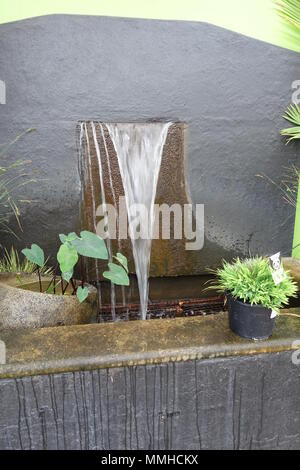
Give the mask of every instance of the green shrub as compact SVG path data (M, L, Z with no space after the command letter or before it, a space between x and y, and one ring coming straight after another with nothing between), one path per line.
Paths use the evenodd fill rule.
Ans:
M216 278L212 283L211 288L223 293L230 292L234 298L239 299L247 303L260 305L277 311L288 303L289 297L296 297L297 289L297 284L293 281L288 272L282 282L276 285L273 279L268 259L260 257L242 260L238 258L231 263L224 261L222 267L214 271Z

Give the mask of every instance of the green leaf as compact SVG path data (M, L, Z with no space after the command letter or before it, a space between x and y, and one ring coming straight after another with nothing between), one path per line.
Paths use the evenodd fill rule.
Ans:
M116 256L113 257L123 266L127 273L128 273L128 263L127 259L123 254L119 253L117 253Z
M59 234L59 236L60 240L63 244L67 242L71 242L76 239L80 239L79 238L75 232L72 232L67 235L67 236L63 234Z
M104 240L96 234L88 231L82 231L80 234L80 238L75 239L71 241L72 246L75 248L80 255L92 258L99 259L104 259L104 260L108 259L108 254L106 246Z
M69 282L73 275L74 271L75 270L73 270L66 272L62 272L62 278L67 282Z
M72 271L78 260L78 255L76 249L72 246L68 244L62 244L58 252L57 257L60 267L62 273L67 273L71 271Z
M32 244L30 249L26 248L22 250L22 252L27 259L32 262L41 267L43 267L45 262L44 252L38 245L34 244Z
M110 280L113 284L128 286L129 284L129 278L127 273L124 268L116 264L112 263L108 263L109 271L106 271L102 274L105 278Z
M300 53L300 5L299 0L275 0L276 9L281 20L282 27L281 28L281 33L282 41L284 38L284 45Z
M283 117L285 119L293 124L296 124L296 127L292 127L286 128L281 130L281 135L283 135L287 137L287 143L291 142L292 140L296 140L300 138L300 109L298 105L294 104L295 105L290 105L287 109Z
M81 288L83 287L79 286L77 289L77 293L76 294L79 301L81 304L88 296L88 287Z
M67 240L67 236L63 234L59 234L59 237L62 244L64 244Z

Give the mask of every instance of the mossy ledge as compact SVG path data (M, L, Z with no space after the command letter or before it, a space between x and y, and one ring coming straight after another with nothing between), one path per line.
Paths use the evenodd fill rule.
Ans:
M238 337L229 330L227 313L221 313L212 316L164 320L138 321L120 323L83 325L0 332L0 339L6 342L7 356L7 363L0 366L0 378L10 378L72 371L131 366L145 364L152 364L203 359L261 354L292 350L294 341L300 339L300 318L283 315L278 318L274 334L270 340L257 342L246 340ZM300 314L298 309L292 312Z

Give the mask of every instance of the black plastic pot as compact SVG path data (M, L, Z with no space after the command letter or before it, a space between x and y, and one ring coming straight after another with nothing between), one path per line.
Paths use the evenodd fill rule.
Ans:
M268 338L272 335L276 318L271 318L272 310L259 305L250 305L234 298L229 294L227 294L227 304L229 315L229 321L231 330L238 335L245 338L259 340L263 340Z

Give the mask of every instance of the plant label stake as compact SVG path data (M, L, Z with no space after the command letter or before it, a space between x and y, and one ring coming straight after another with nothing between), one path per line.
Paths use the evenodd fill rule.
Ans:
M286 274L282 266L280 252L277 253L269 257L270 268L274 282L277 285L281 283L286 277Z
M278 313L274 310L272 310L271 313L270 318L272 319L277 317L278 315Z

